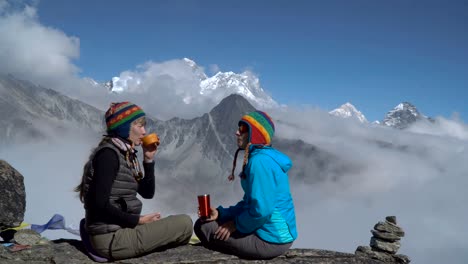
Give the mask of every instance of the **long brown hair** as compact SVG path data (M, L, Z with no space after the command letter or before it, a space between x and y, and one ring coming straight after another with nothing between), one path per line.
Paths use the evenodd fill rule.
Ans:
M81 181L79 185L74 188L74 191L79 193L79 198L82 203L84 203L85 187L85 181L88 174L92 166L92 160L96 150L98 148L102 145L111 141L111 138L107 136L104 136L99 143L97 147L92 150L87 162L85 164L83 168L83 172Z
M111 136L104 136L99 143L97 147L92 150L87 162L84 166L83 171L82 178L80 184L74 188L74 191L79 193L79 198L82 203L84 203L85 187L86 187L85 182L87 176L92 166L92 160L94 156L96 149L103 145L103 144L111 142L112 139ZM132 122L130 127L135 124L141 124L146 125L146 120L145 116L142 116Z

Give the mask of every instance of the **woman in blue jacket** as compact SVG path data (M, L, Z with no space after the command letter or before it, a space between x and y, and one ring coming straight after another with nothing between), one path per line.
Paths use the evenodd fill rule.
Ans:
M220 206L216 208L211 208L211 213L208 219L198 219L195 225L195 232L204 246L211 249L249 259L270 259L285 253L292 245L297 236L294 206L290 191L287 171L292 167L292 162L286 155L271 147L271 142L275 129L273 121L265 112L255 111L243 116L239 122L239 128L236 133L238 148L234 160L233 168L229 180L234 180L234 171L239 150L245 151L242 169L240 175L244 196L242 200L235 205L227 208Z

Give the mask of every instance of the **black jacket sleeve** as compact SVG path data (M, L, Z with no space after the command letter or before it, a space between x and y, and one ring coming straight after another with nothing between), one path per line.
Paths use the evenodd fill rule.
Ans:
M119 167L119 162L117 154L115 151L109 148L103 148L96 153L93 162L94 173L93 180L90 184L88 205L98 217L97 218L109 223L120 225L120 226L134 228L138 223L140 215L126 213L115 207L109 203L109 199L114 179L115 180Z
M143 198L150 199L154 197L155 189L155 180L154 169L155 161L148 163L143 162L144 172L144 177L140 182L139 181L138 192Z

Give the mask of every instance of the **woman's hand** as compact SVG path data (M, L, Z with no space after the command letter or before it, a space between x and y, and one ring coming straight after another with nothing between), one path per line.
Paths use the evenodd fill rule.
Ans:
M229 221L218 227L219 228L215 231L215 235L214 238L217 239L225 241L236 231L236 227L234 221Z
M142 145L143 150L144 162L148 163L152 162L157 151L157 145L155 144L147 146Z
M217 209L215 208L210 208L210 215L206 218L201 218L203 221L208 222L213 221L218 219L219 213ZM198 214L199 218L201 217L200 215L200 211L198 211Z
M138 224L145 224L153 222L158 220L162 217L161 216L159 212L155 212L155 213L148 214L140 216Z

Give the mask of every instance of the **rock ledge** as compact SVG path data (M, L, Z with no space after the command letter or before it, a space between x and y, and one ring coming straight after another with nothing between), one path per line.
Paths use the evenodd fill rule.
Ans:
M395 262L385 262L365 257L357 256L350 253L345 253L326 250L312 249L291 249L284 255L268 261L250 260L240 259L234 256L222 254L222 253L211 251L199 245L188 245L180 247L169 249L160 252L156 252L136 258L126 260L116 261L113 263L146 263L150 264L159 263L311 263L330 264L347 263L351 264L356 263L372 264L383 263L397 263ZM68 239L58 239L60 240L45 241L26 249L20 251L12 252L6 247L0 246L0 263L3 264L29 263L40 264L52 263L56 264L95 263L84 252L84 248L80 240Z

